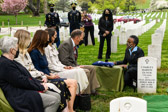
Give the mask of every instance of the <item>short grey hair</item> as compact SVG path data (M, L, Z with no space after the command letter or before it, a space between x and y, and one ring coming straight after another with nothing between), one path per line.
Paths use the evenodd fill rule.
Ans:
M16 47L18 43L18 39L14 37L10 37L6 36L0 39L0 49L2 52L3 53L9 53L9 52L11 48L16 48Z
M79 29L74 29L76 30L73 30L71 34L71 38L75 38L77 36L81 36L83 32L84 35L84 32Z

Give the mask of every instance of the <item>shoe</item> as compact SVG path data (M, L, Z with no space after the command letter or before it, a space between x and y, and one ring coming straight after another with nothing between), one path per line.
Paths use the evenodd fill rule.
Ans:
M110 57L106 57L107 60L111 58Z
M111 58L109 57L107 58L105 59L107 60Z
M90 94L94 96L98 95L100 94L96 91L93 93Z
M98 57L98 59L102 59L102 57Z

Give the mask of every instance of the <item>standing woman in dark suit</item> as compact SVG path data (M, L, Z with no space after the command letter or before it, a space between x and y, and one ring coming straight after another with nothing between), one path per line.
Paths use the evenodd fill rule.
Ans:
M112 33L111 33L113 29L113 17L112 13L110 9L105 9L102 16L99 21L99 26L98 24L99 28L100 42L99 50L98 59L102 59L103 48L105 39L106 39L107 43L106 59L110 59L111 51L111 39Z

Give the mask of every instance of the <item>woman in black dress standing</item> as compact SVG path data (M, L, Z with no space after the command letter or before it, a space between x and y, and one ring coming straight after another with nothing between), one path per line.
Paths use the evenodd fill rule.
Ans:
M113 17L112 13L110 9L105 9L102 16L99 21L99 26L98 24L99 28L100 41L99 50L98 59L102 59L103 48L105 39L106 39L107 43L106 59L110 59L111 51L111 39L113 27Z

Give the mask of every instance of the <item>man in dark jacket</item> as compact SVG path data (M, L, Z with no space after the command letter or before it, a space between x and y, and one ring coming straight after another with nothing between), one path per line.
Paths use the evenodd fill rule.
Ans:
M58 49L59 53L59 55L58 55L61 62L65 65L74 67L78 67L83 68L86 73L87 76L89 81L89 84L87 88L84 92L85 94L89 94L91 93L96 94L96 88L100 87L100 85L97 79L96 75L96 71L94 66L90 65L83 65L79 66L77 63L78 53L78 48L75 46L79 45L80 41L83 40L84 34L81 30L77 29L75 30L71 33L71 38L68 38L70 39L64 41L59 47Z
M70 35L72 31L76 29L80 29L81 18L81 14L77 9L76 11L76 7L77 3L71 3L72 9L68 14L68 18L70 25Z
M59 14L55 12L54 11L54 6L56 5L52 4L49 4L50 10L50 11L47 15L46 13L46 17L45 26L46 24L48 28L54 28L56 30L57 34L57 38L55 42L57 44L57 48L58 48L60 44L59 29L60 23Z
M127 48L125 52L125 56L123 61L119 61L115 62L116 65L120 65L122 67L127 69L125 73L124 78L125 86L132 86L133 84L133 80L136 80L137 82L137 64L138 58L143 57L144 55L144 53L142 49L137 46L139 41L138 37L134 35L131 35L127 41ZM129 63L129 65L126 64Z

